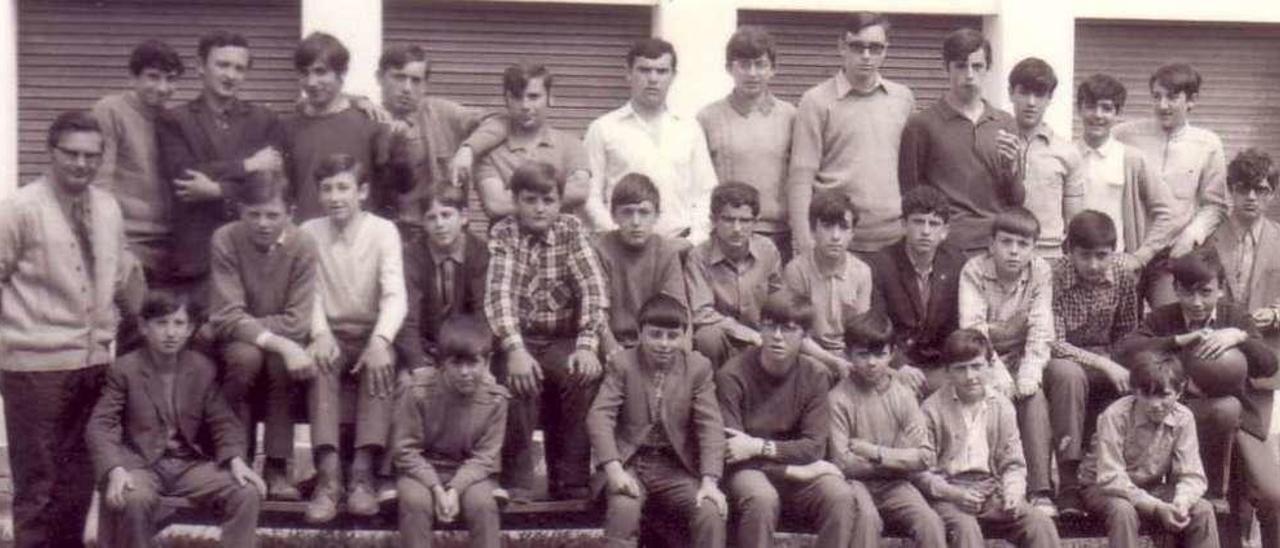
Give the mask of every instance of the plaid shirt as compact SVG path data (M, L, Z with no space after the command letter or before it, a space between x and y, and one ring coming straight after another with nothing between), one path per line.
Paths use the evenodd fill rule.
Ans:
M997 323L1025 330L1025 341L1020 356L1016 352L1011 356L1002 356L1013 370L1016 361L1016 379L1031 379L1039 384L1050 357L1050 343L1054 340L1052 303L1053 291L1051 266L1043 259L1034 256L1015 282L1006 285L999 280L992 255L987 252L970 259L961 270L958 294L959 327L976 329L989 336L992 325Z
M1052 265L1054 286L1052 306L1055 324L1055 340L1051 345L1052 357L1069 359L1081 364L1095 365L1108 359L1093 350L1100 347L1109 348L1137 328L1141 306L1138 293L1138 279L1134 273L1125 268L1120 257L1114 256L1109 264L1103 282L1090 283L1079 276L1067 257L1059 258Z
M576 333L576 348L595 352L598 345L598 329L604 325L604 310L609 306L603 270L592 248L585 229L577 218L561 214L543 234L529 234L520 230L514 217L508 217L495 224L491 231L489 243L491 258L486 280L484 308L492 329L506 351L523 345L523 335L563 337Z

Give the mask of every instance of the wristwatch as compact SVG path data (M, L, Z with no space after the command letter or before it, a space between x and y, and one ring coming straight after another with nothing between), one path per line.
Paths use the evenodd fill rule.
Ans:
M872 463L878 465L882 464L883 458L883 448L878 446L877 445L875 453L868 459Z
M762 448L762 456L769 459L773 459L777 457L777 451L775 443L772 441L765 441Z

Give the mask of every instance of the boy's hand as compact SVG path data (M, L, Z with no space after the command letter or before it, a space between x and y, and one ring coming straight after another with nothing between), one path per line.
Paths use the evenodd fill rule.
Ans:
M819 460L808 464L799 466L795 465L788 465L785 469L785 476L790 479L803 482L811 481L823 476L830 475L839 478L843 478L843 472L834 464L825 460Z
M1019 376L1016 380L1014 398L1021 400L1033 396L1040 390L1040 382L1036 379L1023 376Z
M388 341L377 335L371 337L363 352L352 369L353 374L362 370L369 381L369 395L379 398L390 397L394 392L394 362L390 354Z
M615 460L606 465L605 469L606 473L606 482L610 493L616 494L633 498L639 498L641 495L641 489L635 477L625 471L621 463Z
M510 352L507 361L507 385L516 396L531 396L540 392L543 375L542 369L534 357L525 348L519 348Z
M249 172L281 171L283 164L281 153L271 146L261 148L243 161L243 165L244 171Z
M1189 253L1202 243L1198 241L1186 231L1185 231L1177 237L1171 246L1169 255L1171 259L1176 259Z
M222 198L222 188L206 175L198 171L187 169L185 173L186 179L176 179L172 182L176 186L175 195L181 202L193 202L208 201Z
M570 356L569 363L569 370L571 375L576 378L578 384L585 385L593 382L601 376L603 370L595 352L584 349L578 349Z
M1027 505L1026 500L1020 497L1015 497L1011 498L1004 498L1002 508L1005 512L1014 517L1020 517L1025 511Z
M949 489L942 494L942 498L948 500L967 513L976 515L980 513L987 497L976 489L968 487L963 487L951 485Z
M695 505L700 507L704 500L712 504L716 507L719 517L727 517L728 505L725 495L718 487L716 480L712 477L704 476L701 481L700 487L695 495Z
M288 373L291 379L295 381L304 381L312 379L315 375L316 371L315 363L311 356L296 343L291 340L277 337L284 342L282 350L280 354L284 362Z
M1129 371L1119 364L1108 359L1105 366L1101 368L1101 372L1112 385L1119 394L1125 394L1129 393L1129 389L1130 375Z
M456 152L452 159L450 167L450 181L455 186L462 186L466 184L471 180L472 174L471 172L474 161L474 151L468 146L461 146Z
M437 485L435 489L435 511L437 519L445 523L451 523L458 515L460 506L459 501L459 496L457 490Z
M338 373L337 369L338 361L341 356L341 351L334 338L331 334L322 334L313 338L312 343L308 346L307 351L316 363L321 373L332 375Z
M1161 501L1159 505L1155 508L1155 514L1157 519L1166 530L1177 532L1183 530L1189 523L1189 516L1175 508L1173 504Z
M1224 328L1210 331L1205 334L1195 348L1195 355L1201 359L1215 359L1225 352L1241 343L1247 339L1247 335L1244 331L1237 328Z
M266 497L267 491L265 483L263 479L247 465L241 457L235 457L230 462L230 473L237 483L242 486L249 484L253 486L258 492L261 497Z
M1280 322L1280 311L1274 308L1261 308L1251 313L1251 318L1256 329L1265 330L1277 326Z
M756 438L737 430L725 427L726 441L726 463L733 464L747 460L763 454L764 439Z
M105 501L108 507L114 510L124 509L126 493L134 489L132 478L128 471L122 467L117 467L110 470L108 483L105 494Z

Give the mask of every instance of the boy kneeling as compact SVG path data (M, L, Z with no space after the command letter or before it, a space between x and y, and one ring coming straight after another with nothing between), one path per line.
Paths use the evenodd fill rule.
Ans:
M459 315L446 319L438 334L440 366L436 368L419 368L400 392L396 404L392 449L398 474L399 520L402 546L426 548L432 545L432 531L435 520L451 522L461 514L468 527L470 546L496 548L501 544L499 513L493 493L498 487L495 475L500 471L500 452L504 441L509 393L489 375L489 363L492 356L492 335L483 321L473 316Z
M638 313L639 348L620 351L596 396L587 418L587 428L597 459L603 463L595 483L606 482L607 509L604 534L610 545L635 545L643 511L652 502L654 509L688 523L690 537L669 539L670 546L721 547L725 546L727 502L717 483L723 472L725 446L723 424L716 399L712 366L707 359L688 350L688 309L675 297L660 293L646 301ZM660 520L653 520L652 525L661 526Z
M242 459L246 443L243 428L216 384L217 368L209 358L185 347L194 329L194 312L185 298L152 293L143 304L141 330L147 346L122 357L110 368L101 398L95 406L87 430L87 440L99 478L106 479L99 543L104 547L149 545L157 531L152 514L161 496L188 497L202 506L218 506L223 514L221 545L229 547L249 547L258 545L255 532L260 502L266 491L264 482ZM216 450L210 456L198 441L203 430L211 435Z
M1113 548L1138 547L1139 518L1155 518L1166 532L1178 537L1180 545L1189 548L1217 548L1219 544L1216 521L1212 505L1202 498L1207 486L1199 451L1195 420L1189 408L1177 402L1187 384L1183 369L1177 358L1163 352L1143 351L1130 358L1132 395L1123 397L1111 405L1099 416L1091 450L1080 471L1085 506L1092 513L1106 517L1109 546Z
M995 353L986 337L974 329L961 329L949 336L944 344L943 357L949 377L949 386L934 393L922 405L926 426L925 452L929 468L916 476L921 491L933 501L934 508L946 526L951 548L978 548L985 545L979 518L1022 548L1057 547L1060 542L1054 523L1044 511L1025 502L1027 471L1014 406L1006 397L989 387Z

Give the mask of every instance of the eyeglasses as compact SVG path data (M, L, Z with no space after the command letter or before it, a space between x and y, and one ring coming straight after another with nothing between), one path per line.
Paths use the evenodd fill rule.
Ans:
M86 152L73 150L61 147L62 146L54 146L53 149L75 161L82 161L86 163L95 163L101 161L103 157L103 153L99 152Z
M776 332L784 334L799 332L803 330L802 326L794 322L780 323L768 320L761 321L760 328L761 333Z
M1255 196L1262 197L1270 196L1275 191L1272 188L1259 186L1238 186L1232 189L1234 193L1246 196L1253 193Z
M734 68L743 72L750 72L754 70L758 72L763 72L769 70L772 66L772 62L767 58L757 58L755 59L735 59L730 63Z
M869 53L872 55L880 55L886 52L887 47L887 43L879 42L866 42L859 40L848 40L844 42L846 47L853 53Z

